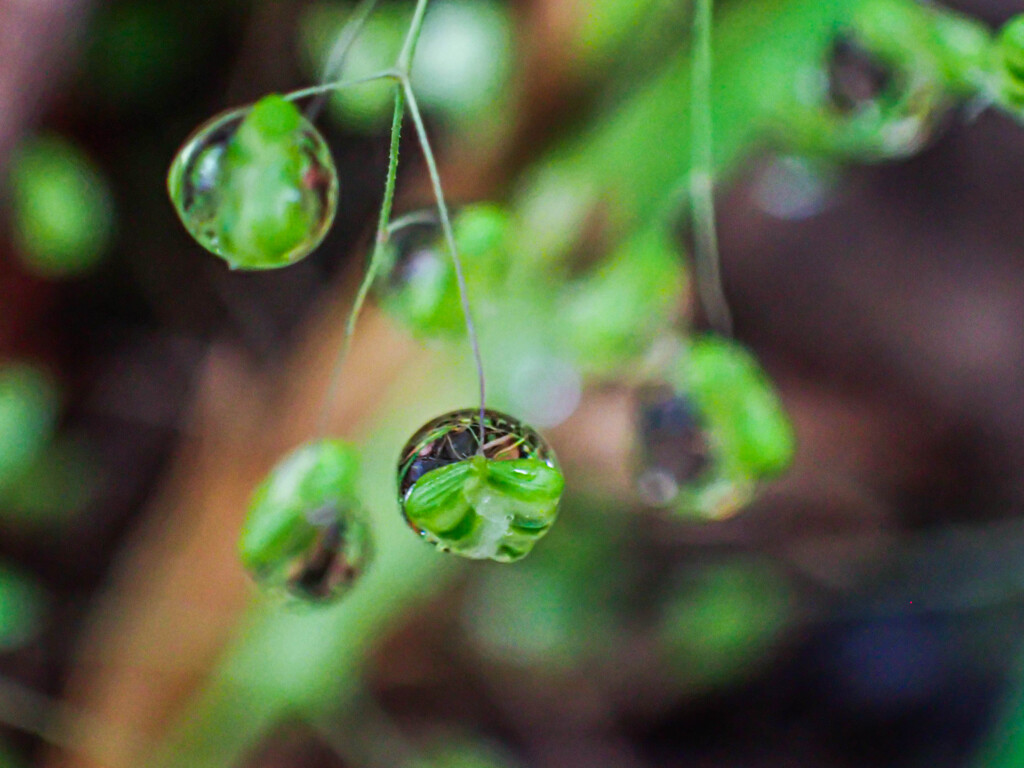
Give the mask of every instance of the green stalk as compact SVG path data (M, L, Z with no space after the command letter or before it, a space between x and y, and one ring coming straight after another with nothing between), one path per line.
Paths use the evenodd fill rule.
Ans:
M722 282L716 226L714 195L714 158L712 104L712 68L713 0L697 0L693 31L693 67L691 101L691 159L690 184L695 266L700 295L711 326L722 335L732 335L732 319Z
M402 123L404 116L404 89L398 85L395 94L395 104L392 124L388 167L384 195L380 212L371 260L360 286L348 317L341 349L332 371L325 397L318 432L321 437L327 435L337 391L340 383L345 361L349 353L360 313L378 272L383 254L383 250L389 236L389 226L395 193Z

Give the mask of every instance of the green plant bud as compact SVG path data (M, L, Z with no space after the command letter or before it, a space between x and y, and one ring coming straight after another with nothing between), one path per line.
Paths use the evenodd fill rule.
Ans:
M1024 80L1024 13L1012 18L1002 28L999 33L998 42L1004 66L1015 79Z
M929 9L897 0L869 0L858 5L848 25L838 32L830 49L824 52L820 71L803 73L794 79L794 99L779 112L779 140L803 152L869 162L905 157L918 151L931 140L955 100L970 95L964 91L976 76L969 73L978 63L977 39L965 40L964 29L952 30L948 24L936 25L936 15ZM969 59L961 61L957 56L957 44L971 47Z
M113 227L113 203L106 181L92 162L76 146L65 139L53 135L32 138L23 143L13 155L10 172L12 200L12 222L18 255L26 269L40 277L55 279L77 276L93 269L106 253Z
M393 234L385 247L382 266L375 289L386 311L415 333L426 336L459 336L465 332L465 322L462 312L457 279L452 259L444 239L441 227L433 213L425 211L421 222L407 225ZM469 290L475 301L484 302L497 291L506 273L507 257L504 247L509 226L507 213L495 206L483 204L466 207L459 211L452 222L453 232Z
M371 554L370 530L359 508L356 493L359 459L356 448L340 440L326 440L300 447L280 462L256 490L240 536L239 549L242 562L258 583L272 589L280 589L300 599L318 602L333 599L345 593L367 565Z
M781 473L790 463L795 445L793 430L771 384L752 356L736 343L706 335L691 342L670 371L666 386L643 388L638 394L638 454L637 483L642 496L651 504L675 507L682 514L717 519L732 515L752 499L759 481Z
M202 125L186 142L174 160L168 178L169 195L185 227L200 244L223 259L234 269L258 270L284 267L304 258L318 246L331 226L337 206L338 179L330 152L321 134L290 102L277 95L269 95L250 107L227 112Z
M555 521L565 481L551 449L538 433L509 416L486 410L482 442L479 410L469 409L448 413L426 424L411 438L401 453L398 468L399 501L408 524L423 537L443 549L467 558L511 562L524 558Z
M570 285L566 291L558 314L564 330L563 340L581 371L608 375L628 365L646 352L657 337L671 326L677 312L686 282L684 266L678 249L668 232L661 227L647 230L623 245L591 274Z
M998 36L998 52L1000 75L999 95L1013 108L1024 108L1024 14L1013 18L1004 25Z

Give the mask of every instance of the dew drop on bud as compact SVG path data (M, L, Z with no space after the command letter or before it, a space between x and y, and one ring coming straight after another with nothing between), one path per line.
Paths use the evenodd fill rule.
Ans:
M277 95L269 95L250 107L225 112L199 127L179 150L168 175L168 191L180 218L191 235L208 250L224 259L232 268L248 270L272 269L289 265L307 256L318 246L331 226L337 206L338 180L334 164L324 138L292 103Z
M754 357L745 348L730 340L708 334L688 340L677 360L670 366L664 383L640 388L636 395L635 424L635 475L638 494L647 505L673 507L680 515L719 520L734 514L753 499L760 484L788 468L795 448L793 429L771 382Z
M346 593L367 565L371 554L370 530L358 506L355 488L359 465L358 452L350 444L337 440L327 440L302 446L282 460L256 490L240 538L239 551L243 563L258 584L272 590L282 591L299 599L317 602L332 600Z
M458 410L432 420L415 433L401 453L398 468L399 499L405 519L416 532L445 551L469 558L512 562L526 556L554 522L565 481L550 446L536 431L505 414L489 410L485 412L482 434L479 409Z

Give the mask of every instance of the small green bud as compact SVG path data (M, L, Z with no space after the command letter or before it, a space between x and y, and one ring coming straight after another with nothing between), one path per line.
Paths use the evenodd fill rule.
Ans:
M279 463L255 492L240 538L239 551L242 562L259 584L274 589L281 589L298 598L314 601L330 600L344 594L367 565L371 552L370 531L360 511L356 494L359 459L357 449L340 440L326 440L300 447Z
M386 311L419 336L455 336L465 333L465 321L462 313L457 279L452 258L444 239L442 228L433 213L428 211L422 216L422 220L405 226L392 234L384 248L382 267L375 286ZM463 207L454 217L452 227L468 288L475 302L485 302L498 291L507 271L508 257L505 248L509 227L508 215L499 207L486 204Z
M554 522L565 481L549 446L538 433L509 416L486 410L482 442L479 410L468 409L447 414L428 423L411 438L402 452L398 467L399 499L405 518L413 530L442 549L467 558L513 562L526 556Z
M668 230L656 226L626 242L590 274L572 284L566 289L558 315L564 331L563 340L581 370L601 374L620 370L644 354L659 335L671 326L686 285L686 278L682 257Z
M665 386L643 388L638 395L638 423L639 461L637 483L644 500L654 505L672 505L683 514L716 519L732 515L752 499L758 483L783 471L790 463L795 448L794 432L771 384L752 356L738 344L711 336L703 336L689 343L671 370Z

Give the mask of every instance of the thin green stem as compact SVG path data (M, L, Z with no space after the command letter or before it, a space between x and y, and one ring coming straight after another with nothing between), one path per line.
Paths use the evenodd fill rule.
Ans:
M408 77L411 68L412 62L420 35L427 6L429 0L417 0L417 4L404 42L396 63L396 68Z
M732 334L732 319L722 282L715 212L713 170L712 66L713 0L696 0L692 48L693 54L691 98L691 157L690 188L694 251L698 290L710 324L716 331L727 336Z
M333 412L334 396L339 386L345 362L352 343L358 318L378 272L384 248L389 236L389 224L395 193L402 123L405 110L405 93L402 87L396 87L394 112L392 121L389 160L383 199L370 263L360 285L346 324L343 343L332 372L320 418L319 434L322 439L327 433Z
M321 82L326 83L337 80L349 51L361 32L367 19L377 5L378 0L361 0L357 6L336 39L327 58L321 77ZM323 92L306 108L306 118L313 122L322 110L327 98L327 92Z
M398 232L407 227L425 224L437 224L437 216L433 211L427 210L420 210L408 213L392 221L387 228L389 236L393 235Z
M283 95L286 100L294 101L313 96L340 90L383 79L393 79L397 81L401 79L401 75L397 70L389 69L365 77L322 84L292 91Z
M468 298L468 291L460 257L459 256L436 162L414 92L408 79L403 77L402 83L411 116L424 156L434 193L444 236L450 252L458 284L461 305L478 379L480 406L480 438L481 446L485 441L485 421L486 385L481 352Z

